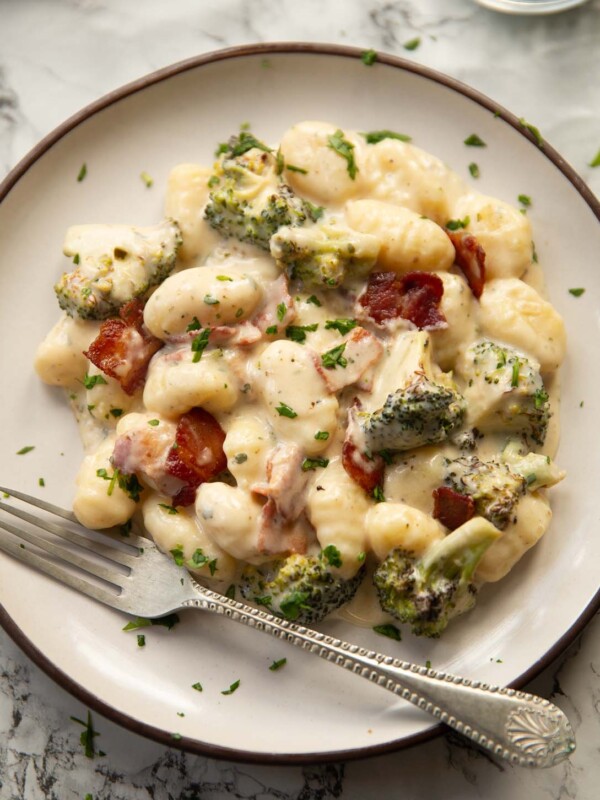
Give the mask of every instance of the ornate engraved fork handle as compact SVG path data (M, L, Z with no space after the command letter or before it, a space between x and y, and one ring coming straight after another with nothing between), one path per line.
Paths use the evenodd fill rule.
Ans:
M498 757L520 766L550 767L565 759L576 747L569 721L560 709L546 700L530 694L473 681L419 666L357 646L276 617L253 607L228 599L196 584L196 596L185 603L186 607L196 607L225 616L302 648L355 673L387 689L420 708Z

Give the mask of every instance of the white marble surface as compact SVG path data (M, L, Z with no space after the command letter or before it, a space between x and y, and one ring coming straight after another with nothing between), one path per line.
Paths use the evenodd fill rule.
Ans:
M0 175L4 174L45 134L80 107L128 81L169 63L220 47L258 41L298 40L345 43L398 54L441 70L477 88L535 124L599 194L600 170L587 166L600 147L600 0L593 0L579 9L550 17L520 18L494 14L467 0L191 0L19 0L0 0ZM141 739L94 715L103 757L87 760L79 742L80 729L69 718L85 716L86 710L44 675L0 632L0 800L74 800L90 794L94 800L219 800L230 797L258 800L355 800L376 797L512 800L564 799L592 800L600 795L600 623L596 617L577 644L528 688L552 699L567 712L575 728L579 748L568 762L545 772L531 772L498 765L453 737L443 737L418 748L360 762L301 768L234 765L180 753ZM421 47L408 53L402 43L421 36Z

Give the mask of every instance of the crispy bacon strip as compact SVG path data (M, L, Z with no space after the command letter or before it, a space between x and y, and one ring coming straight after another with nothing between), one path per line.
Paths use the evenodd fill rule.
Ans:
M353 383L357 383L370 367L380 360L383 353L383 346L377 338L362 327L358 326L352 330L350 334L343 338L340 343L345 345L344 354L347 364L345 368L339 369L328 369L323 366L321 354L315 354L314 361L317 370L327 385L329 392L336 392Z
M126 304L120 309L119 318L111 318L102 323L99 333L84 354L89 360L105 374L117 380L128 395L132 395L144 383L150 359L163 346L163 342L149 333L143 324L143 313L144 303L138 298Z
M445 230L456 251L455 262L462 270L474 296L479 299L484 289L485 277L485 251L473 234L461 230L457 231Z
M434 330L447 327L447 322L440 308L444 289L442 280L436 274L416 271L400 276L392 272L374 272L370 274L366 289L358 299L359 303L373 320L379 324L400 317L414 323L419 329Z
M376 488L382 485L384 475L385 463L382 457L378 455L367 456L360 448L356 442L361 440L358 436L358 422L356 418L357 404L349 409L347 430L342 449L342 464L347 474L366 492L371 495Z
M183 481L185 485L173 498L174 505L189 505L194 502L196 489L202 483L214 477L226 468L227 460L223 448L225 433L215 418L203 409L196 407L181 417L177 426L174 446L170 449L166 461L166 473Z
M296 523L290 523L286 521L277 505L276 501L271 496L262 508L259 521L258 539L257 543L258 551L261 555L277 555L294 553L305 554L308 547L308 538L305 531Z
M439 487L433 491L434 506L433 517L437 519L450 530L454 530L462 525L473 517L475 512L475 505L472 497L463 495L448 487Z

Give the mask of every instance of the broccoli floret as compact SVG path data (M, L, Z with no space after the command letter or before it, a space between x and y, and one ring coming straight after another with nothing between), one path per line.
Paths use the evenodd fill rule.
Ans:
M486 340L473 345L466 351L461 369L468 385L464 392L469 410L469 424L483 432L505 431L523 435L540 445L544 443L550 414L548 395L545 389L538 364L532 359L509 347Z
M469 610L475 603L477 588L473 580L475 569L488 547L502 534L486 520L480 517L475 517L430 547L423 556L417 557L399 548L392 551L375 571L373 580L377 591L381 608L395 617L403 623L411 624L413 634L437 638L446 627L450 619Z
M209 184L212 188L203 215L210 225L226 237L234 237L243 242L248 242L268 251L271 238L281 226L299 226L316 219L321 210L297 196L279 177L276 158L268 148L249 134L232 137L224 147L221 159L216 163Z
M432 381L422 373L415 373L413 379L406 387L388 395L382 408L372 413L358 412L357 418L365 437L365 443L371 452L384 450L401 451L444 441L462 422L466 407L464 399L460 394L452 389Z
M366 276L375 264L380 248L380 241L374 236L357 232L342 224L326 223L318 223L305 228L282 227L271 239L270 250L278 265L287 271L290 277L301 279L304 283L327 287L337 287L347 278L358 278Z
M133 299L143 296L148 290L164 281L175 265L177 251L182 242L179 227L175 221L167 219L157 225L143 228L121 225L84 225L71 227L67 232L63 249L65 255L71 257L76 267L72 272L64 273L54 288L60 305L70 316L76 315L81 318L101 320L116 315L122 306Z
M519 440L510 440L502 451L501 458L502 462L508 465L513 473L521 476L525 479L528 491L533 491L545 487L553 486L564 478L565 472L559 469L549 456L532 452L525 453Z
M364 566L351 579L344 579L332 571L332 567L340 562L333 556L340 553L331 545L317 555L305 555L293 554L284 559L268 563L259 567L247 566L242 573L240 587L245 598L265 607L274 614L289 620L304 624L310 624L320 621L331 612L350 600L356 592L362 580L364 572Z
M515 472L505 463L500 463L494 460L482 461L476 456L467 456L447 461L445 471L445 484L460 494L466 495L474 499L475 513L487 519L497 528L501 530L509 523L513 508L526 491L527 481L523 476Z

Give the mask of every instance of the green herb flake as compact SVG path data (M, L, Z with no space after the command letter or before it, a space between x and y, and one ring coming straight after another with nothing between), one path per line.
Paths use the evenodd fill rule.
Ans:
M242 453L237 453L234 458L234 460L237 464L241 464L246 462L248 460L248 456L246 453L240 452Z
M116 418L120 417L123 413L123 409L117 408L111 408L109 412L112 416Z
M282 302L278 304L277 309L277 317L280 322L283 321L287 311L287 305L283 302Z
M342 336L348 333L357 326L356 320L347 318L339 318L341 319L327 320L325 324L325 329L332 330L337 330Z
M279 405L275 408L276 412L280 415L291 419L296 418L298 415L291 407L281 401Z
M171 738L176 741L178 741L182 739L182 735L181 734L177 732L173 732L172 734L171 732Z
M520 359L516 358L512 365L511 387L515 388L518 387L520 378L520 370L521 364Z
M226 597L231 600L235 600L236 589L235 584L231 584L227 589L225 592L225 597Z
M404 49L408 51L414 51L420 46L421 42L421 37L416 37L408 41L403 44Z
M311 304L312 304L318 307L321 307L321 301L313 294L307 298L305 302Z
M153 427L159 426L160 422L158 419L151 419L150 421L149 419L147 424Z
M278 660L273 661L269 668L270 671L276 671L282 668L287 662L287 657L286 659L285 657Z
M222 282L232 282L233 280L232 278L226 275L218 275L217 274L216 279Z
M80 263L80 256L77 252L73 258L73 262L76 266L77 265Z
M396 641L402 641L401 632L395 625L391 624L381 624L373 627L373 631L380 635L385 636Z
M574 296L574 297L578 297L582 296L585 292L585 288L578 287L580 288L572 288L568 290L570 294Z
M177 508L172 505L167 504L163 503L158 503L158 506L162 508L167 511L169 515L174 515L179 513Z
M142 171L140 175L140 177L143 182L147 188L151 188L153 186L154 182L153 178L150 176L148 172L144 171Z
M203 688L200 682L197 682L191 685L193 686L191 688L199 692L203 692Z
M431 661L429 660L428 659L425 663L425 667L428 669L431 669Z
M464 144L468 146L475 147L486 147L486 144L477 134L473 133L464 140Z
M45 481L43 477L40 477L38 480L38 485L43 488L44 486L45 488Z
M219 299L214 297L213 295L207 294L203 297L203 302L208 305L216 305L220 303Z
M277 325L273 325L271 326L270 326L265 329L265 333L268 335L276 335L278 332L278 327Z
M468 167L470 175L474 178L479 178L480 176L480 170L478 164L474 162L471 162Z
M599 149L596 155L589 164L589 166L593 168L600 167L600 151Z
M466 228L470 222L470 217L466 215L464 219L452 219L447 221L445 227L451 231L455 231Z
M16 452L17 455L23 455L28 453L34 450L36 446L25 446Z
M365 138L367 144L374 145L386 139L391 139L406 142L412 141L412 137L408 135L388 130L379 130L377 131L365 132L360 134Z
M84 727L84 731L80 734L80 742L84 748L85 756L90 759L94 759L96 752L94 738L101 735L94 730L91 713L88 709L87 716L87 722L73 716L70 717L71 720ZM103 753L99 752L98 755L104 755Z
M144 634L137 634L137 643L138 647L144 647L146 643Z
M284 157L280 149L278 149L276 155L276 173L278 176L282 174L285 167Z
M334 545L330 544L323 549L321 554L325 559L330 566L338 568L342 566L342 561L341 554L338 548Z
M93 794L87 793L85 796L84 800L94 800L94 799L92 795Z
M191 349L193 353L192 363L196 363L199 362L208 343L210 334L210 328L203 329L200 334L194 337L191 342Z
M297 343L304 343L306 339L306 332L315 332L318 328L318 323L300 326L298 325L291 325L286 327L285 332L286 337Z
M166 627L169 631L177 624L179 623L180 619L176 613L172 613L158 618L151 618L137 617L125 625L122 629L122 631L127 632L151 626L157 626Z
M83 380L84 389L91 390L97 385L107 384L106 379L101 375L93 375L91 376L86 373Z
M177 566L184 566L185 558L182 544L177 544L174 548L169 551L173 558Z
M324 367L330 369L334 369L338 366L344 369L347 365L347 359L343 357L343 354L347 343L343 343L328 351L321 356L321 360Z
M344 139L344 132L339 128L333 135L328 136L328 147L347 161L347 171L351 179L354 180L358 171L354 157L354 145L350 142Z
M223 695L229 695L233 694L239 687L241 682L241 680L239 679L235 681L230 685L229 689L221 691L222 696Z
M361 52L361 60L364 65L369 66L373 65L377 59L377 52L372 49Z
M376 486L373 490L372 495L373 499L378 503L385 502L385 498L383 490L380 486Z
M532 259L533 263L538 263L538 255L536 250L535 243L532 242Z
M363 550L363 552L360 552L357 556L357 561L362 564L365 562L366 558L366 554Z
M531 133L535 139L537 144L540 148L544 148L544 141L542 136L538 128L525 120L524 118L520 118L519 123L523 128Z
M315 434L314 439L317 440L328 440L329 436L330 435L328 431L319 431Z
M85 178L87 174L87 167L86 163L83 163L81 167L77 176L77 180L78 182L82 182Z
M518 201L524 206L528 207L532 205L532 201L530 196L523 194L519 194L518 197Z
M308 170L291 164L286 164L285 169L291 172L307 175L308 174Z
M323 468L327 467L329 463L329 459L321 457L317 457L313 458L305 458L302 463L301 468L303 472L316 470L319 467Z
M196 330L201 330L202 327L201 324L196 316L194 316L191 322L187 325L186 330L186 332L190 332Z

